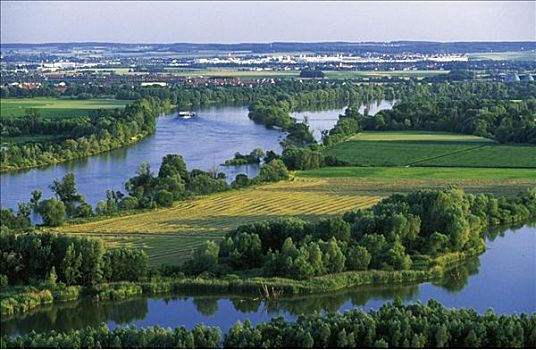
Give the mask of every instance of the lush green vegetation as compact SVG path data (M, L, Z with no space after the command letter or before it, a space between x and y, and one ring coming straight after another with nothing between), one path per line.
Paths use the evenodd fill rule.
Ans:
M24 117L31 111L37 111L43 117L49 119L78 117L89 116L91 111L101 109L111 109L122 108L133 102L128 100L106 99L83 99L51 98L0 98L0 112L2 119L14 117Z
M13 136L32 135L66 135L66 139L59 143L31 143L19 145L9 145L0 150L0 171L5 171L51 164L84 157L104 152L135 142L141 138L154 132L158 115L170 108L169 101L150 98L140 100L126 107L122 110L96 110L91 112L89 116L67 119L45 119L38 114L32 112L24 118L2 119L0 128L3 135Z
M360 125L365 130L428 130L458 132L492 138L500 142L536 143L536 122L533 117L536 109L536 84L527 82L520 84L511 84L508 88L512 91L507 91L507 87L500 84L469 83L420 85L408 96L397 103L392 110L383 110L373 117L362 117L356 115ZM354 118L353 111L347 117ZM511 101L520 97L522 101Z
M439 132L416 131L380 132L365 131L351 137L346 141L327 148L324 153L344 164L356 166L438 166L508 168L536 168L535 146L525 145L501 145L484 138L468 135Z
M261 160L265 155L263 150L260 148L252 150L249 154L242 154L236 151L234 158L226 161L224 163L225 166L248 165L246 164L260 164Z
M341 217L333 217L314 222L293 218L261 222L241 226L227 234L220 243L208 241L194 252L193 258L185 264L184 271L190 274L207 272L219 275L235 271L257 269L255 273L261 276L274 276L298 279L306 279L317 276L355 270L391 270L430 269L438 262L434 259L451 254L477 255L485 249L484 241L481 235L482 230L490 225L509 224L526 221L536 215L536 188L527 193L510 199L484 195L467 195L461 190L419 191L404 195L392 195L370 208L346 213Z
M157 326L148 328L118 328L111 330L105 325L66 332L32 333L25 337L17 336L4 336L1 340L1 348L183 348L362 348L498 348L532 348L536 346L536 338L534 332L536 325L536 315L528 316L524 314L520 315L500 316L491 311L481 315L470 309L448 309L433 300L426 305L416 303L405 306L398 303L384 305L379 309L366 312L359 310L354 310L343 314L333 313L322 315L301 316L293 322L279 318L254 326L248 321L244 323L238 322L222 337L219 329L198 325L188 332L184 327L165 329Z
M298 176L306 178L350 178L358 180L370 180L378 183L399 180L414 180L415 186L408 186L408 190L414 188L418 185L419 181L428 181L428 187L431 183L428 180L449 180L453 183L458 180L480 180L484 182L488 180L505 181L511 180L524 182L530 185L536 181L536 171L532 169L518 169L514 170L497 168L493 169L479 168L454 168L414 167L330 167L326 168L316 169L298 172ZM497 181L495 185L500 185Z
M100 282L125 280L136 281L146 276L148 263L147 255L141 250L124 248L109 250L105 250L103 241L72 236L49 233L29 233L17 234L4 229L0 237L1 245L1 260L0 275L7 277L8 284L13 285L46 282L54 286L57 282L67 285L93 285Z

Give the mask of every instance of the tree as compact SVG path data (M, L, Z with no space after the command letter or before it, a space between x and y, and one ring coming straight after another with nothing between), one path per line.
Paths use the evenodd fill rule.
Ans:
M323 259L324 267L327 273L335 273L340 272L344 270L345 264L346 259L335 238L331 238L328 242L324 243L322 246Z
M197 274L206 271L211 271L215 270L218 265L219 245L213 241L205 241L201 246L194 251L193 258L186 265L186 269L192 273Z
M237 176L236 174L235 180L231 183L231 187L234 189L237 189L249 186L252 182L248 177L246 174L238 174Z
M56 195L58 199L64 203L66 211L68 216L73 216L75 213L76 205L83 201L83 196L78 193L76 187L76 181L74 173L68 173L63 177L61 181L55 180L53 182L50 186L50 188Z
M268 163L264 164L261 168L260 173L258 177L261 182L276 182L282 180L288 179L288 171L284 163L280 159L276 159Z
M79 282L79 278L81 277L81 273L80 269L82 262L82 258L81 254L76 254L74 244L71 243L67 248L65 255L61 263L61 268L63 276L63 279L67 285L71 285Z
M348 248L346 255L346 265L348 270L367 270L371 260L371 255L366 248L358 245L353 245Z
M316 230L318 237L324 240L328 240L333 237L337 239L337 241L348 242L351 237L350 230L351 232L351 226L345 221L340 217L333 217L320 220L316 227Z
M64 203L54 198L40 201L37 211L42 218L45 226L58 226L62 225L64 221L67 214Z
M157 192L155 196L155 202L156 202L158 206L165 207L171 207L173 204L173 194L170 192L162 189Z
M182 156L175 154L169 154L164 156L159 171L158 176L159 178L172 177L177 177L183 181L189 181L189 174L186 165Z

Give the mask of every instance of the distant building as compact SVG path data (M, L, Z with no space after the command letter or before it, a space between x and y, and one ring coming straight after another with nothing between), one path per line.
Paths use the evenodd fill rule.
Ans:
M142 87L157 86L166 87L167 85L167 83L165 82L142 82L141 85Z

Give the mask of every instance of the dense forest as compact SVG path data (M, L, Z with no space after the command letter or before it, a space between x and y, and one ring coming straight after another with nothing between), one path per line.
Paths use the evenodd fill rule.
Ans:
M220 329L198 325L191 330L180 327L173 329L156 326L147 328L118 328L111 330L105 325L64 332L37 333L33 332L24 337L18 336L2 336L0 346L4 348L217 348L221 347L226 348L534 348L536 344L536 315L497 315L491 310L481 315L470 309L448 309L432 299L427 305L418 303L404 306L399 303L383 305L380 309L368 311L355 310L344 313L330 313L323 315L300 316L295 322L287 321L280 317L254 326L247 320L244 324L239 321L222 337Z
M183 270L190 274L209 273L215 275L224 275L233 271L254 270L257 275L268 277L273 276L301 279L346 271L430 269L435 265L439 256L454 257L458 254L476 255L486 250L481 232L490 225L509 224L525 221L536 216L536 188L514 198L499 198L484 194L466 194L459 188L439 191L423 190L406 195L391 195L370 208L346 213L341 217L328 218L313 222L297 218L284 218L272 221L265 221L241 226L227 234L221 242L208 241L195 252L192 260L185 263Z
M0 237L1 252L0 259L0 275L5 285L22 285L42 282L55 284L60 283L67 285L93 285L100 282L123 281L137 281L147 275L148 269L148 258L145 252L140 249L121 248L106 250L101 240L51 233L28 233L18 234L4 229Z

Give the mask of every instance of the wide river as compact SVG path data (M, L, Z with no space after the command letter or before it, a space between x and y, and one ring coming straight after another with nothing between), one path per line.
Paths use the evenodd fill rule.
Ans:
M144 162L148 162L152 170L157 172L163 156L170 153L182 154L190 170L196 168L207 170L216 167L221 171L226 173L229 183L239 173L245 173L252 177L258 175L259 167L255 165L236 167L223 167L219 165L226 160L233 158L235 152L248 153L255 148L260 147L265 151L272 150L281 151L280 141L286 136L281 131L266 128L262 125L256 124L249 119L247 107L213 107L199 110L196 118L186 119L179 118L174 113L157 119L156 133L133 145L92 157L51 166L15 172L4 173L0 175L1 207L16 209L19 202L29 200L31 192L36 189L42 189L45 198L53 195L48 187L54 180L62 177L69 172L73 172L76 176L79 193L84 195L87 201L93 205L105 197L104 193L108 189L124 191L124 184L128 178L134 176L139 165ZM321 111L293 113L295 119L302 120L305 114L315 135L319 140L321 130L330 129L338 119L338 115L343 113L345 108L339 108ZM392 101L381 101L368 106L371 115L382 109L392 108ZM366 106L361 106L362 112Z
M442 282L406 285L373 287L359 287L334 293L281 299L274 302L264 302L256 296L236 295L179 294L150 297L142 297L120 302L105 302L97 303L86 300L63 303L41 307L26 315L1 320L1 334L24 334L33 330L38 331L79 329L89 325L96 326L104 322L112 328L121 325L176 327L182 325L190 329L199 322L211 326L219 326L224 332L238 321L248 319L254 324L279 316L292 320L303 314L331 311L346 311L354 308L365 309L377 308L395 298L401 298L406 303L416 301L426 302L433 298L447 306L473 308L482 314L490 308L501 314L522 313L533 314L536 310L536 226L533 225L492 235L487 238L487 250L481 257L472 259L450 273Z

